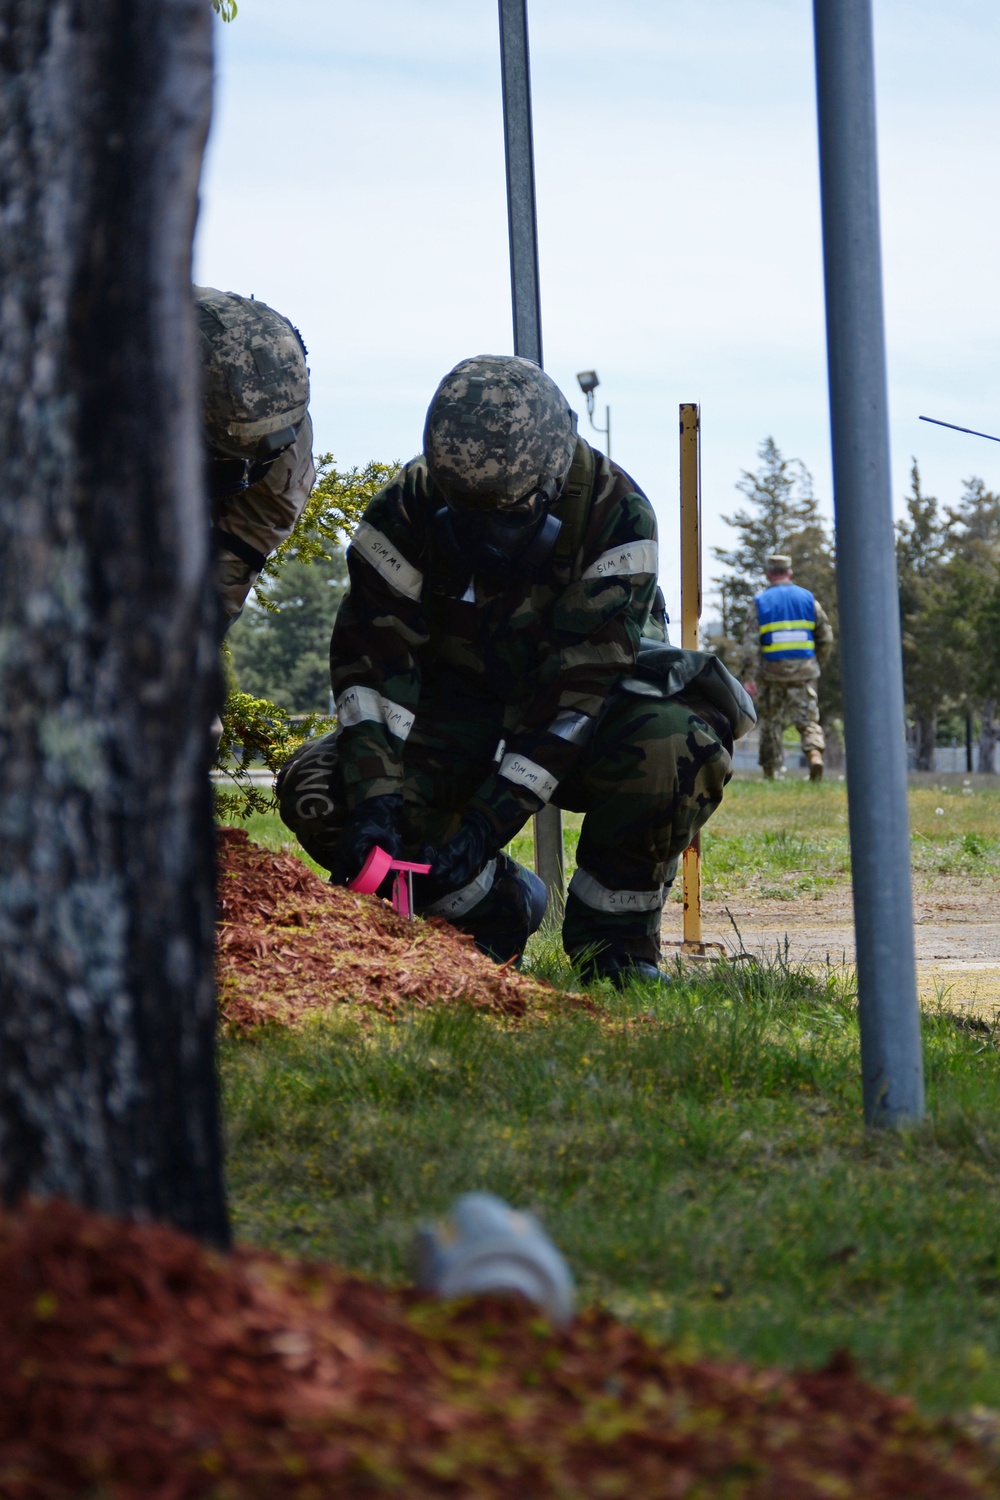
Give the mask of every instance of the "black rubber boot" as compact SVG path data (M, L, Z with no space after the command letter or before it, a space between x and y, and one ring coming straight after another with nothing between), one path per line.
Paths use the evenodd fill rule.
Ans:
M498 873L493 885L484 900L456 925L473 936L478 949L499 964L513 962L520 967L528 937L540 927L546 910L547 892L544 884L539 877L502 853L498 858Z
M672 983L671 977L665 973L652 961L610 946L605 946L595 952L576 959L571 955L583 981L588 984L601 979L609 979L616 989L622 990L635 983L654 984L665 986Z

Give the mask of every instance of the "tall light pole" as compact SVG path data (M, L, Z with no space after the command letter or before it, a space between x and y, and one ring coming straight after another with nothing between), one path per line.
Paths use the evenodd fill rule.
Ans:
M924 1091L914 948L899 608L892 512L878 197L871 0L814 0L815 39L826 311L840 625L864 1109L869 1125L898 1124L924 1115Z
M499 0L499 16L514 347L515 353L542 365L542 346L530 78L526 0ZM548 891L553 914L562 907L566 895L561 811L549 803L534 818L535 866Z
M611 438L610 407L605 405L606 423L605 428L600 428L594 420L594 392L600 383L596 371L590 370L577 373L578 383L585 397L588 417L591 426L595 432L606 437L606 456L611 459Z

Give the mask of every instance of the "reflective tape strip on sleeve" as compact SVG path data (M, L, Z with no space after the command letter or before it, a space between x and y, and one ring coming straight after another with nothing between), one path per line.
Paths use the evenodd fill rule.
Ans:
M558 785L558 780L543 767L523 756L512 753L504 756L500 765L499 774L513 783L524 786L546 803Z
M413 713L366 685L355 685L342 691L335 699L336 714L340 725L346 729L365 721L383 723L391 734L405 741L411 731L415 717Z
M338 720L343 727L351 727L363 721L384 722L381 704L381 695L373 688L362 685L356 685L346 689L335 698L335 707Z
M585 905L595 910L609 913L646 912L661 909L664 903L664 889L638 891L628 890L613 890L606 887L582 869L578 867L571 880L569 890Z
M404 707L383 696L382 705L386 726L390 732L402 741L407 739L415 721L415 715Z
M451 920L461 917L473 909L488 894L495 880L497 867L497 861L494 857L472 881L458 890L440 899L425 909L425 914L438 915Z
M634 541L606 551L585 569L582 575L583 579L610 577L619 575L656 574L658 561L656 541L651 539Z
M407 598L420 600L423 582L423 574L403 557L383 534L366 522L362 522L352 536L350 546L358 550L395 591Z
M595 722L592 716L585 713L566 710L559 713L550 726L550 733L570 743L580 743L588 738Z

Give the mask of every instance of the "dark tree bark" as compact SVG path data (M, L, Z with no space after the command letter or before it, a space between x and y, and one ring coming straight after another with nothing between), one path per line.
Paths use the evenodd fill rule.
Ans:
M936 713L915 714L913 722L914 732L915 770L933 771L935 767L937 720Z
M0 1152L0 1188L8 1201L23 1193L62 1194L103 1210L165 1219L220 1244L227 1240L214 1075L213 864L207 730L219 694L207 568L208 525L202 487L194 332L189 293L191 243L211 90L211 14L206 0L0 0Z
M981 708L982 715L978 749L978 770L982 773L995 774L995 754L998 737L997 704L995 697L983 701Z

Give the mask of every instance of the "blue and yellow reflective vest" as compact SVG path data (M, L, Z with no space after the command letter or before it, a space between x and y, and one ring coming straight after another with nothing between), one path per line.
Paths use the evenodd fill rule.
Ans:
M793 583L773 585L756 596L761 652L764 664L779 661L807 661L815 658L815 645L816 609L814 597L811 592Z

